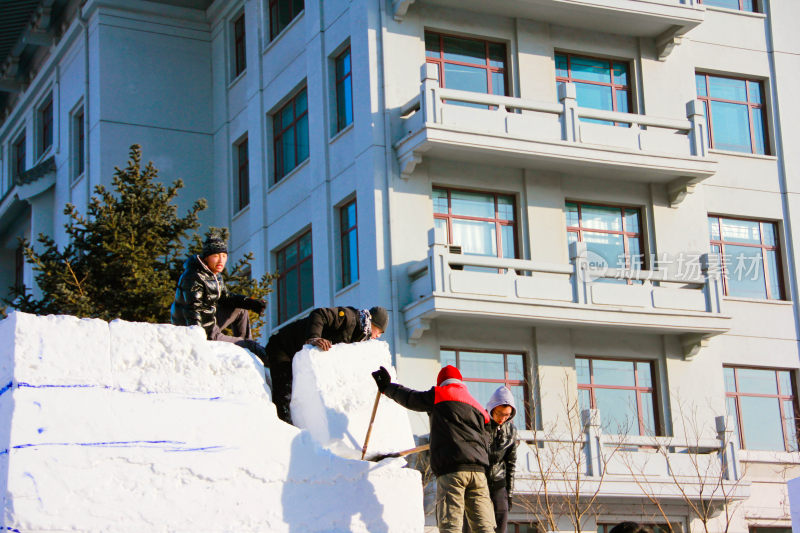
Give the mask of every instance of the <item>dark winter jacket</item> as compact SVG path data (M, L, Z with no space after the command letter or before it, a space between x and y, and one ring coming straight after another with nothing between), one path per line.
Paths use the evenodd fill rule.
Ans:
M317 308L311 311L308 316L291 323L280 329L274 336L291 356L300 350L308 339L317 337L329 340L332 344L357 342L365 340L366 336L359 325L359 311L351 307L336 307L334 308Z
M512 421L516 411L513 396L509 389L503 386L497 389L487 404L487 411L491 414L492 409L500 405L509 405L512 409L512 415L500 426L492 419L490 426L491 442L490 440L489 455L490 466L489 481L490 485L496 485L505 484L508 495L512 495L516 461L516 452L518 444L517 431Z
M415 391L394 383L388 385L384 392L387 396L408 409L429 413L431 426L430 435L431 467L434 474L438 476L459 471L487 471L489 466L488 449L488 433L485 426L489 423L489 415L483 408L469 393L466 386L460 381L452 379L453 383L434 387L427 391Z
M171 310L171 324L184 326L199 325L206 329L207 336L211 336L216 320L216 314L218 305L229 305L235 308L243 307L246 296L229 294L221 277L211 272L197 255L189 257L184 265L185 269L179 280Z

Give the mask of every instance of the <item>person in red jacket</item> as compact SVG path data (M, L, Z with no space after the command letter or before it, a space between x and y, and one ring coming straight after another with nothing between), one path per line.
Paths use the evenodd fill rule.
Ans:
M431 469L437 477L436 513L440 533L461 533L465 513L471 531L477 533L494 533L495 527L494 511L490 498L486 475L489 465L489 434L486 428L490 421L489 413L470 395L458 369L448 364L438 374L436 386L426 391L416 391L392 382L388 371L383 367L372 374L380 391L396 402L411 410L429 413L431 427L430 436Z

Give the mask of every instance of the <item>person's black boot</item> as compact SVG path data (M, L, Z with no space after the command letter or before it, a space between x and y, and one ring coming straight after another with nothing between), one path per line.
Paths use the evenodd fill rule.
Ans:
M272 374L273 388L272 393L273 401L276 406L278 417L286 423L292 424L290 409L290 405L292 388L292 371L291 362L279 364L274 370L271 369Z

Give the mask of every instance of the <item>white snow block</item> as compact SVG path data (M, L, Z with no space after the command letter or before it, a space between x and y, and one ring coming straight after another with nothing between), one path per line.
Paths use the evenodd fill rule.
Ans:
M308 345L295 355L293 361L293 386L291 408L293 422L299 427L308 430L318 443L342 456L360 458L376 396L378 391L371 374L381 366L388 369L394 381L396 375L387 342L372 340L366 342L335 345L326 352ZM383 395L380 400L367 449L367 456L405 450L415 446L407 410Z
M19 382L15 377L0 393L0 490L4 499L0 530L30 533L78 532L219 532L368 531L393 532L422 531L424 520L419 472L402 467L402 459L373 463L342 458L320 447L308 433L280 421L265 389L263 375L250 353L232 344L208 342L195 329L117 321L95 331L106 344L98 344L84 329L85 323L69 317L36 317L15 312L0 324L4 344L14 347L0 352L2 368L36 368L39 381ZM95 369L78 363L74 368L61 363L64 358L92 351L91 357L107 361L108 374L102 383L91 383L86 374L96 379ZM55 323L69 342L53 343L49 334Z

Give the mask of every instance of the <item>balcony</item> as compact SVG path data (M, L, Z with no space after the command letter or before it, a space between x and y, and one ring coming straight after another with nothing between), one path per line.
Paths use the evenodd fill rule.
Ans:
M483 0L392 0L394 19L401 22L412 4L426 5L509 17L530 19L565 26L601 32L653 38L656 43L660 60L665 59L686 33L703 22L706 9L695 0L498 0L490 2Z
M701 257L702 272L699 277L671 276L660 270L644 271L595 268L589 265L587 248L583 242L570 245L571 264L548 264L527 260L456 254L447 245L431 242L427 258L409 266L410 301L403 309L409 343L416 343L437 317L478 318L485 322L493 320L522 323L534 326L558 326L578 328L599 328L678 336L685 358L694 357L711 337L728 331L730 318L721 313L722 292L721 281L707 256Z
M571 432L559 433L552 431L519 431L520 445L518 449L515 494L571 499L574 505L587 505L586 499L618 498L648 500L649 496L665 503L692 503L710 511L724 504L745 499L750 495L750 482L744 479L736 437L729 420L725 416L715 417L717 438L698 438L690 428L685 435L674 437L611 435L601 430L600 413L596 410L584 410ZM578 503L578 495L585 499L583 504Z
M403 178L408 179L423 156L509 167L553 171L567 174L637 182L666 184L671 205L678 205L697 184L715 173L718 164L707 156L704 111L702 104L694 99L687 103L687 119L662 118L578 107L574 84L566 84L560 88L560 103L542 102L449 89L439 87L438 71L435 65L426 64L422 68L421 95L402 109L402 137L394 144ZM583 118L626 124L630 127L581 122Z

